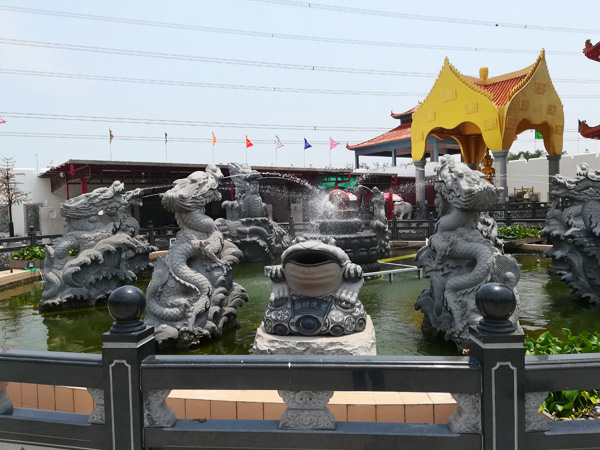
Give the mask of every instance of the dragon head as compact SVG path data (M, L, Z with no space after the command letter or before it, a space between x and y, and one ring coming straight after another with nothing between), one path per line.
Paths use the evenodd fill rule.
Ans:
M496 203L500 191L491 184L484 178L482 173L470 169L466 164L454 161L450 155L445 155L440 158L439 164L435 169L439 179L436 185L436 189L441 196L455 208L462 210L481 211L486 211L492 209Z
M213 201L217 201L221 199L221 195L218 190L219 182L223 177L222 173L216 165L209 164L204 172L200 171L193 172L187 178L179 179L174 182L174 187L163 194L161 202L164 208L173 213L182 212L191 212Z
M83 219L106 213L109 214L113 213L123 206L127 205L127 200L123 197L124 186L121 182L117 180L109 187L98 188L89 193L86 193L66 201L61 206L60 211L62 216L66 218L77 219Z

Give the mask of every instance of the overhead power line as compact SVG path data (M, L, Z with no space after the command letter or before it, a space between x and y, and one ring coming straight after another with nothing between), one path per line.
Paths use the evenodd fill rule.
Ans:
M280 69L322 72L345 73L364 75L398 76L407 77L432 78L437 77L437 73L412 72L388 70L335 67L304 64L298 64L245 60L208 57L190 55L122 49L78 45L38 41L32 41L4 38L0 38L0 44L48 48L71 51L141 57L172 60L189 61L213 64L223 64ZM600 79L553 79L554 82L577 83L600 83ZM564 52L564 54L581 56L579 52Z
M438 50L499 53L534 54L539 54L539 49L534 50L518 49L505 49L478 47L464 47L410 43L389 42L336 38L255 31L222 28L154 21L85 14L1 5L0 9L13 12L43 15L104 22L143 26L166 28L213 33L258 37L273 39L282 39L319 42L335 44L373 46L399 48L410 48L426 50ZM548 49L549 54L559 55L580 56L581 52L574 52L552 51ZM597 30L592 33L599 33Z
M174 60L189 61L218 64L225 64L282 69L344 73L375 75L381 75L415 77L436 77L435 73L404 72L400 71L369 69L335 67L300 64L280 63L246 60L218 58L189 55L121 49L77 45L38 41L34 41L0 38L0 44L26 46L95 53L112 54L120 55Z
M4 132L0 134L0 138L5 137L39 138L50 139L71 139L94 140L109 140L108 134L79 134L57 133L31 132ZM120 135L114 137L114 140L131 141L160 142L164 142L164 136L134 136ZM202 138L173 137L170 133L168 138L169 142L192 143L212 143L212 137ZM246 139L242 137L239 139L218 138L217 144L246 144ZM260 139L252 138L253 144L271 144L275 145L275 139ZM330 145L330 140L322 141L310 139L312 145ZM294 145L292 144L304 145L304 140L295 139L297 140L286 141L286 145Z
M381 17L408 20L449 23L464 25L472 25L488 27L497 27L539 31L563 32L568 33L582 33L594 35L600 33L600 29L589 29L560 27L541 25L492 21L452 17L415 14L385 10L379 10L309 2L290 0L247 0L262 3L275 4L294 7L308 8L316 10L325 10L329 11Z
M139 84L167 85L189 87L246 90L289 93L316 94L348 95L404 97L408 96L423 97L424 93L396 92L368 91L342 90L316 89L309 89L290 87L263 86L230 84L191 82L154 79L114 77L96 75L52 72L22 70L0 69L0 73L11 75L19 75L58 78L81 79L86 80L115 82Z
M11 118L71 121L114 123L124 123L148 125L199 127L230 128L270 129L285 130L316 131L340 131L349 132L354 131L358 132L371 131L376 132L390 129L386 128L352 126L333 126L284 124L243 123L198 121L163 119L133 118L98 116L67 115L14 112L3 112L2 117Z
M107 134L82 134L60 133L30 132L1 132L0 138L5 137L33 138L56 139L106 140L110 139ZM160 134L156 136L137 136L117 135L114 140L120 141L164 142L164 135ZM202 138L196 138L176 137L169 134L169 142L192 143L212 143L212 137ZM236 139L218 138L217 144L246 144L245 138ZM253 144L275 144L274 139L260 139L252 138ZM329 140L315 140L311 138L310 143L314 145L330 145ZM303 140L296 139L294 140L286 140L284 145L303 145ZM580 136L575 137L566 137L562 140L566 142L571 142L580 141ZM528 143L537 142L535 139L531 138L518 139L520 143ZM564 130L567 132L577 132L574 128L573 130Z
M183 81L137 78L117 77L83 74L5 69L0 69L0 73L11 75L16 75L87 80L125 83L161 85L188 87L220 89L245 90L280 93L322 94L333 95L374 96L405 97L413 97L424 98L427 93L411 92L360 91L353 90L308 89L304 88L246 85L211 83L206 83ZM598 98L600 95L580 94L562 95L561 98ZM591 80L580 80L583 82L599 82Z

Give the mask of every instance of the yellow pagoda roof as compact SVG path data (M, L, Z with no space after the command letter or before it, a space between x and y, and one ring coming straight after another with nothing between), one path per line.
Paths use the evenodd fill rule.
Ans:
M562 153L562 135L564 127L564 116L561 102L552 84L545 60L545 53L543 48L535 62L524 69L494 77L489 77L487 67L481 67L479 77L462 75L445 57L443 66L432 88L426 98L414 111L411 136L413 160L421 160L424 156L426 139L429 134L454 138L461 146L461 151L466 162L479 163L488 148L493 151L498 150L508 150L517 135L527 129L536 129L544 135L544 142L549 153Z

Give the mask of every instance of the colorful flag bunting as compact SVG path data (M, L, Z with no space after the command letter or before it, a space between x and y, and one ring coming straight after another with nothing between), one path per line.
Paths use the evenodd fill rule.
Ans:
M250 140L246 134L246 148L248 148L254 145Z
M276 137L275 141L276 149L278 149L284 146L280 141L280 139L276 134L275 139Z
M213 131L212 134L212 142L213 148L216 142L216 137Z
M340 142L337 142L330 137L330 150L331 150L340 144L338 143Z
M114 136L111 129L109 127L109 139L110 139L109 143L111 144L114 137Z
M3 124L7 122L0 117L0 124Z
M312 147L312 145L308 143L307 139L305 137L304 139L304 150L305 150Z

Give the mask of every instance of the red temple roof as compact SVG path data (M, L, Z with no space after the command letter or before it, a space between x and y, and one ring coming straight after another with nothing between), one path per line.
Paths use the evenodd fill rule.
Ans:
M359 144L353 145L347 145L347 149L352 150L358 149L384 143L399 141L405 139L410 140L411 136L410 129L411 131L411 123L405 123L383 134L372 139Z
M600 125L599 125L592 127L588 126L586 122L584 121L580 121L579 124L579 132L583 138L595 139L597 140L600 139Z
M413 113L414 113L418 106L418 105L405 112L401 113L391 113L391 117L395 119L402 119L407 117L408 115L408 118L411 118Z
M474 80L474 84L478 87L488 92L493 95L492 103L497 106L505 106L509 100L509 94L526 76L526 74L521 74L512 78L503 79L496 82L492 81L489 83L481 83Z
M600 62L600 41L594 45L592 45L590 40L588 39L585 43L585 47L583 51L584 55L588 58L594 61L599 62Z

